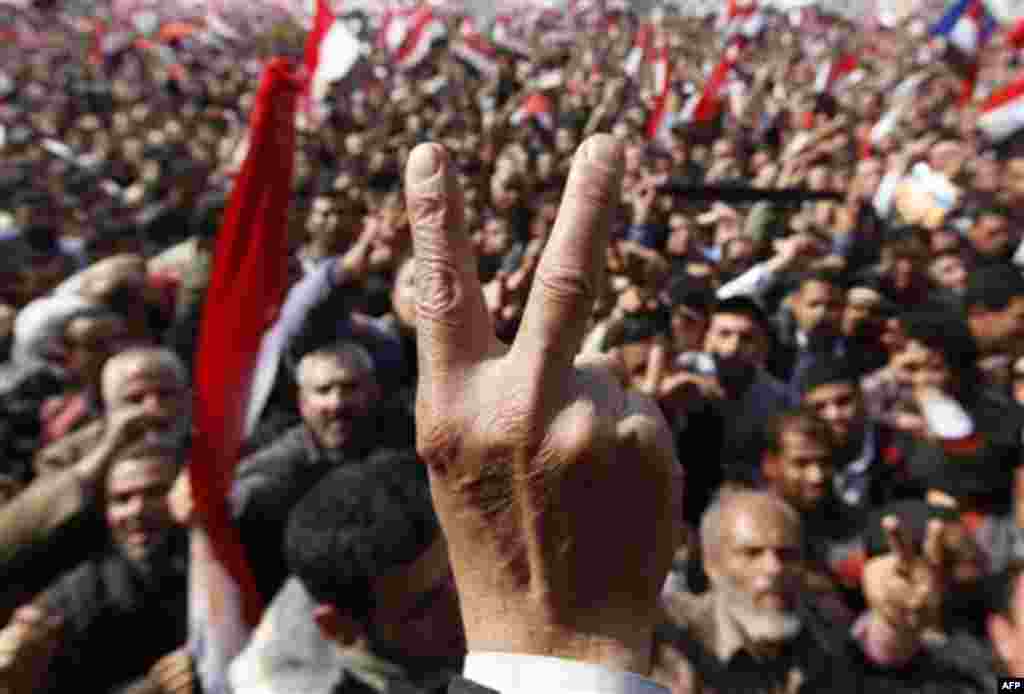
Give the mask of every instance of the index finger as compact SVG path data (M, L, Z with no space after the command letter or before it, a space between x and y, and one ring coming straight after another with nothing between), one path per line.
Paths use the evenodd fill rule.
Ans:
M608 245L611 212L620 194L624 160L621 144L612 136L596 135L584 142L577 151L554 227L537 268L533 287L513 349L536 360L530 372L531 378L544 383L548 373L568 372L579 349L595 297L602 280L605 263L604 253Z
M429 386L456 380L459 367L481 360L490 350L496 340L478 277L475 252L464 230L462 200L449 157L441 146L429 143L417 146L409 156L405 174L406 205L411 228L417 277L417 348L422 384Z
M945 560L945 525L941 520L935 519L931 519L928 524L923 549L923 554L925 559L929 565L936 569L940 569L944 566Z

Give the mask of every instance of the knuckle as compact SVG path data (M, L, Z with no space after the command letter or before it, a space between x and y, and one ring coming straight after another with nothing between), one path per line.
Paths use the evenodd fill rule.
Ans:
M417 308L419 315L429 320L452 323L457 312L464 300L460 284L458 270L447 262L435 260L419 262L417 270Z
M570 303L574 304L591 300L597 295L592 276L581 268L557 262L538 270L536 282L551 299L560 303Z
M449 423L434 423L418 428L416 436L416 449L418 457L431 469L440 470L448 469L457 460L461 447L461 437Z

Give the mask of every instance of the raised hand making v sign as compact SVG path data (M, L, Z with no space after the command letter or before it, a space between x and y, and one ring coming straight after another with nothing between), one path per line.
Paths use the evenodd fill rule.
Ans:
M507 347L496 338L478 279L473 249L462 223L463 202L451 161L442 146L425 143L411 152L406 171L406 192L417 266L419 383L416 410L418 453L429 468L435 505L448 543L470 652L518 653L567 658L642 674L650 671L652 633L657 619L658 596L677 544L682 471L675 456L670 432L654 401L625 387L606 362L576 360L597 290L601 285L612 210L619 194L623 167L622 147L613 137L595 136L585 142L576 153L556 223L539 264L515 343Z

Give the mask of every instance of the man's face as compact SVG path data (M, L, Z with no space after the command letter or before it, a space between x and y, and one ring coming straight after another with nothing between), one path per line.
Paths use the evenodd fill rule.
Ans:
M853 384L846 382L823 384L809 391L804 398L804 404L817 413L829 426L839 446L843 446L862 433L866 422L865 412L860 392Z
M882 169L881 162L876 159L868 159L859 164L856 171L856 177L862 200L870 200L876 193L882 179Z
M1024 344L1024 295L1012 299L1003 310L972 310L970 314L970 324L972 332L980 347L987 352L1010 349Z
M929 267L929 275L933 282L939 286L950 290L961 295L966 289L967 285L967 269L962 259L957 255L944 255L934 260Z
M832 452L827 443L819 440L805 432L792 430L783 433L779 452L769 464L770 468L769 477L772 478L776 489L783 498L792 505L802 511L811 511L817 508L825 497L833 476Z
M857 336L869 334L876 327L880 333L880 320L878 314L882 298L880 294L872 289L855 287L848 292L842 319L842 333L847 336Z
M1008 222L1004 216L987 214L981 216L972 227L969 236L972 245L978 253L985 256L998 257L1008 254L1011 241Z
M683 305L673 307L671 322L674 349L679 353L698 350L704 342L705 335L709 323L707 315L696 308Z
M146 563L156 558L161 550L165 548L167 539L173 527L173 522L168 505L167 498L176 476L176 466L173 460L161 458L149 458L139 460L129 459L115 464L108 476L106 492L106 519L115 547L128 559L134 563Z
M713 315L705 338L705 351L721 362L738 362L751 367L755 367L762 355L765 337L756 322L748 316L737 314L718 313Z
M793 307L793 313L799 327L807 336L820 335L832 335L837 334L840 323L843 305L840 293L834 285L818 281L805 282L794 298Z
M413 658L435 658L456 657L465 653L466 646L458 599L444 539L439 537L419 558L392 574L376 578L373 582L376 606L371 613L371 637L374 645L383 646L383 650Z
M307 224L307 230L311 238L318 240L329 240L336 236L339 224L339 218L334 201L326 197L319 197L314 199Z
M151 429L152 436L165 439L168 444L179 442L189 432L189 416L188 389L179 381L174 373L149 360L143 359L126 367L120 374L110 390L105 403L108 410L114 410L127 406L140 406L154 419Z
M952 372L943 355L937 350L931 348L916 340L909 340L898 358L901 379L905 380L908 387L913 388L936 388L942 392L951 393L954 385Z
M799 529L776 506L763 501L749 503L737 501L723 509L721 520L721 540L717 549L705 559L710 579L715 591L720 593L726 608L754 642L779 642L795 635L801 624L795 613L797 592L797 578L801 556Z
M300 414L320 445L327 450L341 449L353 438L357 424L369 414L374 401L375 386L372 375L351 364L351 359L340 358L336 355L311 354L304 358L299 366L299 406Z
M679 257L689 254L692 238L692 231L690 223L686 216L678 213L671 215L669 219L669 235L667 241L667 253L672 256Z

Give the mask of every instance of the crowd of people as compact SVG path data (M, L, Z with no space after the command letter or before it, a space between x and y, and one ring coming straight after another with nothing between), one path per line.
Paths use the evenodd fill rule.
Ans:
M761 33L733 43L728 22L661 14L653 20L610 5L557 42L527 34L522 51L498 49L495 74L479 74L444 41L407 71L379 44L313 108L302 110L289 210L290 286L282 306L269 307L229 504L266 613L228 673L232 692L603 691L739 692L989 692L1000 674L1024 676L1024 245L1024 141L990 138L962 94L962 76L924 29L932 18L912 15L894 26L767 12ZM0 678L5 692L201 692L188 624L190 379L220 221L247 147L246 128L263 60L297 41L287 30L262 39L177 37L169 50L138 42L97 54L84 26L51 7L7 10L46 50L2 46L0 198L0 576ZM1012 78L1019 56L997 36L982 55L975 88L980 95ZM652 128L665 103L656 61L627 59L642 30L667 50L674 119ZM738 50L710 117L690 111L726 50ZM822 65L853 54L857 69L844 80L817 80ZM571 660L608 667L603 675L572 669ZM463 26L455 14L445 19L451 37Z

